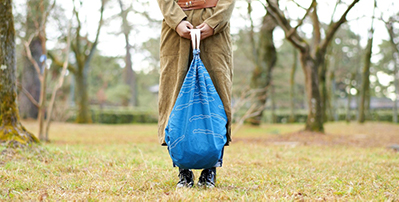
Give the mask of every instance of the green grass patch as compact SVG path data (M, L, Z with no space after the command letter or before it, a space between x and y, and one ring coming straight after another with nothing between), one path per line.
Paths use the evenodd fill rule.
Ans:
M166 148L158 145L157 125L84 125L57 123L52 125L50 138L53 142L23 149L7 150L1 145L0 166L0 200L33 201L41 200L60 201L158 201L226 201L312 200L373 201L399 201L399 153L387 148L390 144L399 144L399 126L391 124L369 123L364 125L336 123L326 125L326 135L297 133L304 125L285 125L281 124L265 125L259 128L244 126L234 137L234 142L225 149L224 166L217 171L217 185L215 189L204 189L196 187L189 189L175 189L178 178L177 168L173 168ZM32 131L37 131L36 122L25 122L26 127ZM194 171L197 181L201 171Z

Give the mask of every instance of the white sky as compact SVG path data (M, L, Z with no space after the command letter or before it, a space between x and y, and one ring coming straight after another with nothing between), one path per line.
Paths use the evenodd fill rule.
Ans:
M114 33L120 31L121 20L117 19L104 26L100 36L98 48L102 54L112 56L123 56L125 53L125 43L123 34L115 35ZM362 35L362 40L361 44L365 46L373 8L373 0L361 0L349 13L347 18L351 29L356 33ZM148 21L139 15L131 13L128 17L135 27L131 34L130 42L138 48L142 42L160 35L160 26L154 27L147 26ZM94 40L99 18L100 0L84 0L80 13L81 19L86 21L84 28L81 33L86 33L89 29L89 39ZM246 18L247 6L246 0L237 0L235 9L231 20L231 29L232 33L237 33L239 29L249 26L249 22ZM147 10L154 19L163 20L156 0L124 0L125 4L133 3L134 10ZM395 12L399 12L399 0L378 0L377 3L379 7L375 16L382 16L386 19ZM334 0L319 0L319 5L318 9L321 22L330 23L332 11L336 1ZM379 53L378 45L384 39L388 39L388 35L384 24L380 21L375 21L374 53ZM280 0L280 5L288 9L290 17L299 18L303 15L305 11L299 8L289 0ZM138 70L148 67L144 54L133 50L133 69ZM259 1L254 1L253 6L253 17L255 25L259 25L263 16L265 11L262 5ZM110 0L106 7L104 15L106 20L120 12L119 6L116 0ZM71 18L72 8L72 0L62 1L58 0L56 4L61 4L66 11L67 18ZM276 44L280 44L284 37L282 30L277 29L275 33ZM16 0L17 12L22 12L25 0ZM347 6L339 6L336 12L334 21L343 13ZM301 5L307 8L310 4L311 0L296 0ZM311 25L304 25L301 29L311 35ZM48 44L49 49L55 44L50 40ZM144 7L141 2L148 2ZM349 3L353 0L342 0ZM379 58L375 57L372 59L376 60Z

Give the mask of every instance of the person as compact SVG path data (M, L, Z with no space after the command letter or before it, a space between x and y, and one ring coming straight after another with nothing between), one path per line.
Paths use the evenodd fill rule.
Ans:
M159 109L158 135L161 145L166 146L165 137L165 129L168 119L178 95L193 56L192 53L190 29L196 28L201 30L201 41L200 45L201 55L201 59L204 64L221 99L228 119L227 124L227 140L226 147L231 141L231 96L233 69L231 36L230 35L230 19L236 0L158 0L158 4L163 15L160 43L160 69L158 111ZM197 186L214 187L216 182L216 167L221 167L223 155L222 157L214 167L202 170ZM179 181L176 187L192 187L194 184L194 176L192 170L179 168ZM205 2L211 3L210 2L214 1L216 5L204 7ZM190 6L197 3L201 5L198 6Z

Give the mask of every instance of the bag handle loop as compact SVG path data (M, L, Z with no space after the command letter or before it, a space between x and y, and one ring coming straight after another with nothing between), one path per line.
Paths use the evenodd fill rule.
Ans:
M193 48L193 49L198 50L199 50L200 45L200 41L201 35L200 29L191 29L190 31L192 44Z

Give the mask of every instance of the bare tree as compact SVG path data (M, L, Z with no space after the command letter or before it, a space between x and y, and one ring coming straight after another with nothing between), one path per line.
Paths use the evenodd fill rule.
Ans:
M40 83L40 94L38 102L31 98L35 98L32 96L26 96L37 106L38 110L39 132L39 140L45 140L44 127L44 123L46 108L46 91L47 87L46 83L47 73L46 59L47 61L46 34L46 25L48 16L55 4L55 0L52 7L46 7L47 3L42 0L40 0L39 5L41 16L35 19L34 22L36 29L36 31L29 36L28 41L25 41L24 43L26 55L31 64L34 68L39 79ZM40 47L41 53L39 61L35 60L34 56L31 51L31 43L37 43L40 42Z
M42 42L43 38L38 36L38 30L42 28L43 17L45 17L44 13L49 11L44 11L48 6L49 0L27 0L26 3L26 21L25 25L26 29L26 33L24 41L28 41L31 36L35 36L31 40L29 47L31 53L34 60L38 63L41 71L43 67L41 60L43 53L43 45L46 44ZM35 103L31 101L30 96L36 100L40 100L40 94L42 85L37 71L31 61L28 57L24 57L23 63L23 67L21 77L21 88L23 88L23 92L29 92L29 95L25 93L20 95L20 113L22 117L38 118L38 114L39 110ZM22 55L26 55L24 48Z
M17 99L16 72L15 36L14 23L12 9L12 0L1 0L0 3L0 98L1 102L0 113L0 142L7 142L18 145L25 145L32 142L40 142L33 134L26 130L20 121Z
M74 75L76 84L76 95L78 110L77 109L76 123L91 123L92 119L90 113L89 99L88 90L88 75L90 68L90 63L97 49L97 46L99 42L99 37L100 33L103 23L103 14L105 5L108 0L101 0L100 17L98 25L94 42L90 41L87 36L82 36L81 30L82 28L82 22L79 13L74 4L74 16L77 22L77 26L75 32L74 40L71 41L71 47L72 51L75 55L76 61L75 65L68 64L67 69ZM48 54L56 65L62 67L64 63L58 58L51 52ZM80 1L80 5L83 3Z
M346 16L359 0L354 0L340 17L338 21L334 22L332 17L330 23L327 29L324 33L325 37L322 40L322 32L317 12L317 1L313 0L310 6L306 9L306 13L299 21L295 27L291 25L290 21L276 3L270 0L266 0L268 5L264 7L271 13L278 24L283 30L285 33L286 39L290 41L300 52L300 62L305 75L305 83L309 108L308 111L308 115L305 130L324 132L323 119L323 105L319 88L320 79L319 72L325 61L325 57L327 49L334 35L342 24L346 22ZM313 24L313 42L309 43L302 37L298 33L298 29L303 23L307 16L310 16ZM338 0L337 5L342 1ZM332 15L335 16L335 10Z
M132 65L132 58L131 53L130 51L132 47L129 40L130 33L132 29L132 25L129 22L127 18L129 12L133 10L132 5L132 4L127 8L125 10L122 0L118 0L121 9L120 16L122 19L122 32L125 38L126 46L125 64L124 75L124 83L130 87L131 94L130 103L133 107L138 105L137 94L137 83L136 74L133 70ZM123 101L123 105L127 106L129 104L129 100Z

